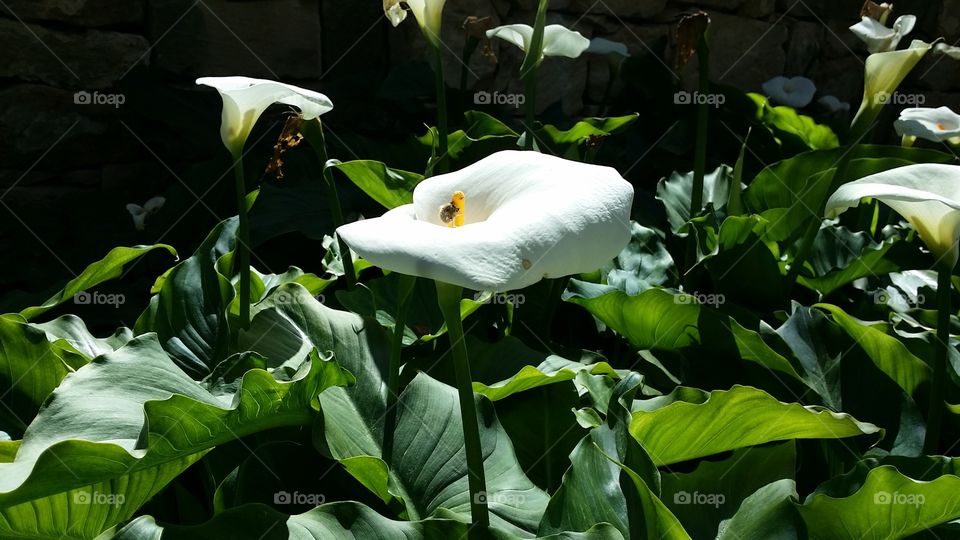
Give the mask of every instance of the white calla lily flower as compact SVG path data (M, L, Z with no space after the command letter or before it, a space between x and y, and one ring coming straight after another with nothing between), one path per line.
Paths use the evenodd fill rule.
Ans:
M594 270L616 256L629 241L633 187L612 168L574 162L536 152L501 151L459 171L426 179L414 189L413 203L390 210L381 217L347 224L336 230L351 248L374 265L396 272L427 278L475 290L505 291L524 288L546 278L555 278Z
M561 56L571 58L577 58L589 48L591 41L576 31L570 30L561 25L548 25L544 27L543 46L543 53L540 60L549 56ZM523 24L514 24L494 28L485 32L488 38L497 37L515 45L525 52L531 43L534 31L531 26Z
M126 208L132 217L136 230L141 231L145 230L147 218L158 212L165 205L166 199L161 196L151 197L143 206L132 203L126 205Z
M810 79L800 76L789 78L782 76L778 76L764 83L762 86L763 91L776 102L795 108L801 108L807 106L812 100L816 92L816 86Z
M866 59L865 69L864 98L853 122L853 132L858 133L867 129L905 78L926 54L931 49L931 45L920 40L914 40L908 49L872 54Z
M960 47L954 46L949 45L941 42L936 44L935 49L935 53L945 55L955 60L960 60Z
M407 18L407 12L401 4L406 4L409 8L427 39L435 46L439 45L442 17L445 0L383 0L384 11L391 24L396 27Z
M901 39L912 31L916 24L916 15L904 15L897 18L891 29L880 22L867 16L863 16L861 22L850 27L851 31L865 43L870 53L881 53L895 50Z
M885 171L843 185L828 199L825 212L828 218L833 218L849 208L857 206L862 198L875 198L889 206L911 223L927 246L939 261L952 269L958 260L958 241L960 237L960 166L941 164L915 164Z
M588 53L607 56L614 55L626 58L630 56L627 46L624 43L606 39L606 38L597 37L590 40L590 43L586 51Z
M832 113L843 111L849 111L851 107L849 103L840 101L838 98L832 95L824 95L817 100L818 103Z
M333 109L333 105L327 96L320 93L290 85L273 81L243 77L207 77L198 79L195 84L213 87L219 92L223 100L221 130L221 136L225 145L235 158L241 157L244 144L256 122L266 109L277 102L300 108L302 118L312 120Z
M935 142L942 142L960 137L960 116L947 107L943 106L938 108L910 108L902 110L899 119L893 124L899 136L913 137Z

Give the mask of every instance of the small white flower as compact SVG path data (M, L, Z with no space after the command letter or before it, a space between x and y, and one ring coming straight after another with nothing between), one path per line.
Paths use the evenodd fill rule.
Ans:
M542 58L549 56L562 56L570 58L577 58L589 48L591 42L577 31L570 30L561 25L547 25L544 29ZM485 32L488 38L497 37L515 45L525 52L529 46L533 36L534 30L531 26L523 24L514 24L494 28Z
M919 138L934 142L940 142L955 138L960 136L960 116L947 107L935 108L910 108L902 110L899 119L893 123L898 135Z
M588 53L602 55L606 56L611 55L617 55L625 58L630 56L627 46L623 43L606 39L601 37L590 39L590 43L586 51Z
M410 9L427 39L435 46L439 45L442 17L445 0L383 0L384 11L391 24L396 27L407 18L407 12L401 4L406 4Z
M916 17L912 15L904 15L897 18L891 29L878 21L864 15L860 22L850 27L851 31L865 43L870 53L888 52L895 50L901 39L912 31L916 23Z
M595 270L616 256L630 240L630 215L634 188L611 168L575 162L535 152L501 151L454 173L431 177L415 187L413 203L390 210L381 217L348 224L336 230L350 248L375 265L388 270L423 277L475 290L505 291L523 288L546 278L553 278Z
M213 87L219 92L223 100L221 130L221 136L226 147L233 155L235 159L242 155L243 147L255 123L267 108L276 103L291 105L300 109L302 117L306 120L312 120L333 109L333 104L326 96L320 93L273 81L241 77L209 77L197 79L196 84Z
M816 87L812 80L800 76L789 78L782 76L778 76L764 83L762 86L763 91L771 98L780 104L789 106L795 108L801 108L807 106L812 100L816 91Z
M136 230L143 231L146 225L146 219L159 211L165 205L165 197L157 196L148 200L142 207L136 204L131 203L126 205L126 208L131 214Z
M824 95L818 99L818 103L832 113L843 111L850 111L851 105L847 102L843 102L833 95Z
M858 205L861 199L874 198L888 205L911 223L927 246L941 262L952 269L958 260L958 241L960 237L960 166L941 164L915 164L885 171L842 185L827 201L825 212L827 217L832 219L847 209Z

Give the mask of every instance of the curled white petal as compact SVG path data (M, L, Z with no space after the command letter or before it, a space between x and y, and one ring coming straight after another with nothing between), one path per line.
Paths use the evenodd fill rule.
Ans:
M240 155L247 138L257 120L268 107L276 103L286 104L299 108L304 119L311 120L333 109L333 105L327 96L317 92L274 81L234 76L236 77L209 77L197 79L196 84L213 87L219 92L223 100L221 130L221 136L226 147L236 156Z
M795 108L801 108L807 106L812 100L816 91L816 86L810 79L800 76L789 78L782 76L778 76L764 83L762 86L763 91L776 102Z
M594 270L617 255L630 239L629 219L634 189L614 169L569 161L535 152L504 151L492 155L462 170L426 179L415 188L413 204L398 207L377 218L344 225L337 231L349 246L363 257L382 268L450 283L472 289L504 291L523 288L541 280ZM465 225L454 228L444 226L439 212L457 190L464 192L466 198Z
M543 57L552 56L562 56L570 58L577 58L590 47L590 41L577 31L572 31L561 25L548 25L544 28ZM511 43L526 52L532 40L534 30L531 26L523 24L514 24L497 27L486 31L487 38L499 38Z
M960 136L960 116L947 107L943 106L938 108L910 108L902 110L899 119L893 123L898 135L915 137L934 142L942 142Z
M383 0L383 6L385 14L393 26L397 26L407 18L407 11L403 9L401 2L408 6L428 40L435 45L439 45L443 8L446 0Z
M586 51L588 53L602 55L616 55L624 57L629 57L630 55L627 47L624 43L610 40L600 37L590 39L590 44Z
M869 52L874 53L887 52L895 50L901 39L914 29L917 18L913 15L903 15L895 21L892 28L887 27L878 21L864 15L860 22L850 27L851 31L865 43Z
M956 264L958 256L958 241L960 237L960 166L940 164L915 164L882 172L842 185L827 201L825 212L828 218L835 217L847 209L858 205L862 198L875 198L888 205L911 223L936 257L951 268Z
M960 60L960 47L948 45L945 43L938 43L935 47L935 52L938 54L942 54L950 57L956 60Z

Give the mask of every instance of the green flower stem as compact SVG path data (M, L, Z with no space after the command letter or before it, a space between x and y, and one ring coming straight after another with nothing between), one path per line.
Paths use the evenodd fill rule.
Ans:
M524 122L526 130L526 135L524 141L524 150L532 150L534 147L534 132L536 109L537 77L537 67L533 66L523 77L524 82L525 108L525 118Z
M233 273L239 273L240 290L239 307L240 327L244 330L249 329L250 323L250 244L249 220L246 202L246 187L241 154L235 157L233 166L235 179L235 187L239 221L235 251L236 255L233 266Z
M446 89L442 59L442 52L439 46L433 46L435 62L434 70L435 74L437 109L437 119L438 141L436 170L442 173L447 171L446 162L448 150L448 116L446 94Z
M699 214L703 206L703 193L706 163L706 156L708 137L709 106L705 101L697 105L697 128L695 152L693 188L691 199L690 217L692 218ZM700 38L697 50L699 69L699 92L702 98L710 93L709 70L709 51L705 35Z
M924 446L924 453L929 455L937 452L940 437L947 372L946 368L950 341L950 323L952 283L952 269L943 264L938 270L938 318L932 383L927 418L927 428Z
M472 384L468 354L465 343L460 310L462 291L461 287L437 281L436 285L439 305L446 323L453 359L459 398L467 462L472 519L473 525L481 531L485 531L489 524L483 456L481 445L477 413Z
M398 273L400 279L398 291L397 311L395 315L395 325L391 346L388 379L388 388L384 429L383 448L383 459L388 465L392 463L397 413L396 406L399 393L399 386L402 348L406 317L409 308L411 295L416 283L416 277Z
M328 203L330 207L334 227L338 228L346 223L345 221L332 168L327 167L328 158L322 124L319 119L304 122L301 126L301 132L314 150L322 168L322 175L325 182ZM356 284L356 275L352 260L352 256L349 248L339 235L335 235L340 253L344 271L344 277L347 289L352 290Z

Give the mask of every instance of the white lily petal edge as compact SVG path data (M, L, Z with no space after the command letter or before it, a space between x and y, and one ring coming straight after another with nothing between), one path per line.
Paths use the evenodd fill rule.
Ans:
M626 58L630 56L628 48L624 43L611 40L604 38L598 37L590 40L590 43L586 51L588 53L600 55L614 55Z
M561 56L571 58L577 58L590 47L590 41L577 31L570 30L561 25L547 25L544 29L543 57L552 56ZM499 38L511 43L526 52L532 40L534 30L531 26L523 24L514 24L497 27L486 31L487 38Z
M384 269L436 280L475 290L507 291L524 288L541 280L592 271L617 256L630 239L630 212L634 191L632 185L611 168L574 162L536 152L501 151L461 170L423 180L414 190L414 203L396 208L377 218L359 221L339 227L337 232L353 250L372 263ZM441 221L440 210L457 190L465 193L465 224L460 227L448 227Z
M763 91L777 103L795 108L802 108L808 105L812 101L816 91L816 86L810 79L800 76L789 78L783 76L779 76L765 82L762 86Z
M833 218L849 208L857 206L862 198L876 198L904 217L918 232L921 238L938 259L952 269L958 260L958 241L960 237L960 166L941 164L915 164L885 171L842 185L827 201L825 212L828 218Z
M197 79L196 84L215 88L220 94L223 102L221 125L221 136L226 147L236 157L242 155L243 146L257 120L268 107L276 103L286 104L299 108L304 119L312 120L333 109L333 105L328 97L320 93L275 81L235 76L229 77L208 77Z
M894 126L898 135L903 136L915 137L934 142L940 142L950 140L960 136L960 116L945 106L937 108L912 108L904 109L900 114L899 119L894 122Z
M401 2L407 5L410 9L426 37L434 46L438 46L442 23L442 13L446 0L383 0L383 7L385 14L395 28L406 19L407 11L402 7Z
M896 50L897 46L903 37L910 33L914 29L917 18L913 15L904 15L897 18L891 29L887 27L878 21L867 16L862 16L862 21L848 28L865 43L870 53L878 53Z

